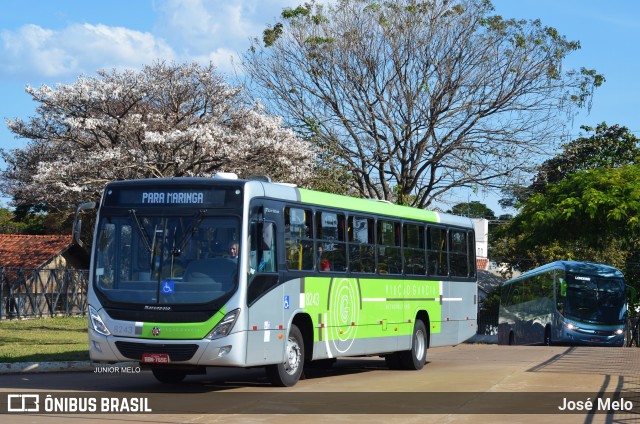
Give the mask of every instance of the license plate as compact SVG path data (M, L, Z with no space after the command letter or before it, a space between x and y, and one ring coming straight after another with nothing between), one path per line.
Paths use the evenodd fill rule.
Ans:
M167 364L170 362L169 355L167 354L142 354L142 363L151 364Z

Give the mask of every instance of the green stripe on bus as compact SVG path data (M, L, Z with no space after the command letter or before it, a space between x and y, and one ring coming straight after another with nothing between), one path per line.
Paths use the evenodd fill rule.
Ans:
M225 314L226 307L223 307L208 320L200 323L159 323L147 322L143 323L142 334L138 337L159 340L196 340L203 339L221 320Z
M433 334L441 332L442 312L439 290L440 282L428 280L404 280L398 279L306 277L304 285L304 309L314 321L314 341L356 339L405 335L411 335L417 312L423 310L428 313L430 321L429 331Z
M387 215L392 217L431 222L438 222L437 214L432 211L401 206L379 201L365 199L355 198L303 189L298 189L300 196L302 202L321 206L336 207L343 209L369 213L373 213Z

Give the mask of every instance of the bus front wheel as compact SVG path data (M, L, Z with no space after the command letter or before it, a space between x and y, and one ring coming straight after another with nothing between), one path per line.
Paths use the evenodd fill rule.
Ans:
M154 368L152 372L155 378L160 382L170 384L174 384L179 383L184 380L187 374L185 371L168 369Z
M285 360L283 363L265 366L268 379L274 386L285 387L290 387L295 385L300 378L303 370L304 358L304 344L302 335L297 326L292 325L288 337L285 348Z
M427 330L422 320L416 320L414 326L412 337L412 344L410 350L399 352L399 358L401 367L408 370L421 370L424 366L426 362L427 350L428 346L427 343Z

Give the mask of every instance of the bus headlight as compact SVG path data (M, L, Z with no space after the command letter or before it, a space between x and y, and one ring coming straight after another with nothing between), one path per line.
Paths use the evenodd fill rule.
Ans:
M566 326L569 330L576 330L577 328L578 327L570 323L567 323Z
M226 314L223 318L211 331L206 337L207 338L212 340L227 336L231 331L240 313L240 309L236 309Z
M624 333L624 329L620 328L621 329L617 329L615 332L616 335L620 335Z
M93 329L98 333L105 336L109 336L111 334L109 330L101 318L96 310L90 304L89 306L90 322Z

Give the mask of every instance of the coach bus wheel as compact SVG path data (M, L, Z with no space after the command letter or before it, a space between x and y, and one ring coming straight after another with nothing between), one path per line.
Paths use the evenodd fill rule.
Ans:
M548 325L545 329L544 341L544 345L549 346L551 346L551 330L549 326Z
M186 375L185 371L166 369L153 368L152 372L155 378L160 382L164 383L173 384L178 383L185 379Z
M280 364L268 365L266 369L268 379L273 385L283 387L289 387L295 385L299 380L303 370L304 358L304 347L303 338L301 333L297 326L292 325L289 334L285 348L285 362Z
M427 333L425 325L421 320L417 320L414 325L412 337L412 345L410 350L404 351L399 353L399 357L402 368L410 370L419 370L423 368L426 362L427 348Z

